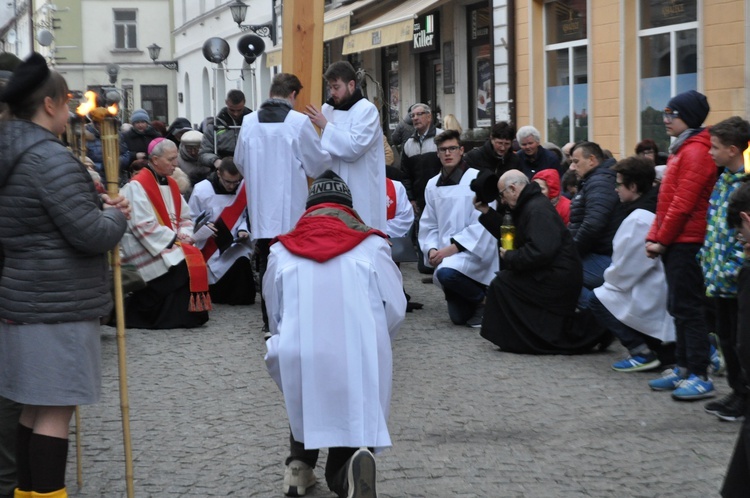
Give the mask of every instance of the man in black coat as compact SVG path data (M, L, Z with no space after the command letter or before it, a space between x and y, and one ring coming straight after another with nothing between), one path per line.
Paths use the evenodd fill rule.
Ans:
M603 274L611 263L612 241L616 232L625 216L625 211L616 192L616 173L609 168L616 163L614 159L605 160L601 147L594 142L582 142L575 145L571 152L571 166L580 180L578 192L571 202L570 221L568 226L583 264L583 287L578 304L579 308L587 308L592 291L604 283Z
M553 152L544 148L541 144L541 136L538 130L532 126L528 125L520 128L516 135L519 145L521 149L516 154L520 162L519 169L523 171L530 180L539 171L546 169L554 169L559 171L560 167L560 161L557 155Z
M500 249L503 270L493 279L488 289L481 332L481 336L508 352L534 354L573 354L586 352L601 341L600 332L587 331L585 327L575 327L576 301L582 285L582 269L580 260L572 238L554 207L536 182L530 182L522 171L512 170L502 175L498 183L502 203L510 208L515 228L513 250ZM485 204L475 200L475 207L483 213L479 219L483 226L499 240L503 216Z
M475 148L463 156L469 166L479 170L486 169L495 173L498 177L510 169L521 169L521 161L517 155L513 151L512 143L515 137L515 128L504 120L495 124L492 129L490 137L483 146Z

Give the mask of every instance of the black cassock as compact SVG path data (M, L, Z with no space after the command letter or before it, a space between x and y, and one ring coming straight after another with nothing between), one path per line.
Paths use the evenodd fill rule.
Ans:
M538 184L532 182L523 189L512 212L515 228L514 250L506 252L501 270L489 285L481 332L481 336L508 352L534 354L579 354L590 350L604 339L606 331L600 327L588 312L576 312L577 301L582 287L582 265L571 235L552 204L542 193ZM502 216L493 209L479 218L484 227L499 240Z

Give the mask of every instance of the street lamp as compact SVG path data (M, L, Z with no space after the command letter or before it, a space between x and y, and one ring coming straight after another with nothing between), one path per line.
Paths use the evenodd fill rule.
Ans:
M272 22L259 25L248 25L242 24L245 19L248 7L242 0L235 0L229 7L234 21L243 32L251 31L257 35L271 39L274 46L276 45L276 23L275 0L273 0L272 13Z
M154 43L147 47L150 57L155 64L160 64L164 67L168 69L178 71L178 61L174 60L170 61L159 61L157 60L161 51L161 47Z

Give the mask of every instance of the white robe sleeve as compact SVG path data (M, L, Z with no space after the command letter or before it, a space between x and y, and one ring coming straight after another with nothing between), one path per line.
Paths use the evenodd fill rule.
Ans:
M467 251L481 257L488 253L488 248L496 244L494 237L489 233L479 221L480 212L475 209L471 215L471 222L461 231L453 235L453 240L459 244ZM494 202L490 205L494 209Z
M267 370L277 385L279 389L283 392L279 359L279 353L278 349L280 337L278 328L281 316L281 288L279 284L277 276L278 262L278 256L272 249L268 258L267 267L261 284L263 297L266 306L270 331L272 335L266 342L267 352L265 359Z
M433 194L434 185L428 185L425 191L425 207L419 221L419 231L418 240L421 251L423 252L425 265L431 267L428 258L429 249L440 249L440 239L439 228L437 222L437 216L434 205Z
M321 174L331 167L331 156L329 152L322 149L321 140L311 122L308 120L302 123L299 137L300 155L299 159L307 176L312 178L316 178Z
M334 157L350 163L357 161L371 148L374 142L382 143L382 132L377 108L373 105L362 106L361 110L352 110L348 112L357 112L357 117L350 122L337 123L331 120L332 108L326 105L324 115L329 120L322 134L322 147Z
M605 270L604 279L606 283L622 291L630 292L642 280L644 276L662 264L660 258L649 259L644 249L644 241L650 228L650 224L634 216L630 216L622 222L615 237L616 244L614 248L611 265Z
M374 263L378 277L378 286L384 306L387 325L389 334L393 341L404 319L406 310L406 299L404 293L401 273L399 269L393 261L387 244L382 244L376 254L376 258Z
M403 184L397 181L393 181L396 194L396 213L394 218L387 221L387 232L390 237L402 237L406 236L414 221L414 210L408 199L407 193Z

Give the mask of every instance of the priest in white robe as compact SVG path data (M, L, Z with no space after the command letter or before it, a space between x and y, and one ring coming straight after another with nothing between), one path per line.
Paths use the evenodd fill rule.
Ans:
M385 156L382 139L383 134L377 107L364 97L360 89L356 88L356 72L349 62L339 61L330 65L325 74L331 98L319 110L311 105L307 105L307 112L311 119L322 131L321 141L323 149L329 152L332 158L331 170L337 173L347 184L351 190L354 200L354 208L367 225L382 231L386 231L385 188Z
M196 184L188 203L195 223L203 212L209 221L205 230L210 231L207 238L199 238L200 230L195 234L196 246L200 248L208 267L209 277L209 290L212 302L234 305L254 304L256 292L251 262L252 251L247 213L247 198L245 194L246 184L242 182L242 178L231 156L221 160L218 170L202 181Z
M149 146L149 163L121 189L121 194L129 200L132 208L127 230L121 242L122 264L133 264L148 286L129 295L125 303L125 321L128 328L160 329L197 327L208 321L208 312L211 308L208 290L208 277L205 262L199 250L193 246L193 225L188 204L182 196L176 183L171 176L178 164L178 150L173 142L157 137Z
M458 132L450 130L442 133L435 138L442 168L440 173L428 181L425 191L425 207L419 222L419 245L425 257L425 264L435 269L432 281L443 289L448 307L449 317L454 324L481 327L487 285L491 282L499 268L499 261L496 242L493 236L479 223L479 213L473 207L474 192L469 187L480 171L468 167L463 158L463 151Z
M366 226L352 208L351 193L340 177L328 170L312 184L306 211L292 232L281 236L272 244L268 267L263 283L272 335L267 342L266 362L269 372L283 393L291 429L291 442L283 490L289 496L300 496L315 483L314 469L320 448L329 448L325 476L330 489L342 497L362 483L347 481L347 470L373 477L367 485L374 490L375 463L369 451L357 448L368 447L376 450L392 446L387 424L390 405L392 377L392 355L391 342L404 318L406 304L400 272L392 260L385 234Z
M320 138L307 116L292 109L303 86L294 74L280 73L274 77L270 91L270 98L264 102L256 112L244 118L233 160L246 180L247 199L253 237L259 263L259 273L262 281L266 269L271 239L292 229L304 211L308 188L308 177L315 178L330 167L331 155L322 150ZM262 297L263 332L268 335L269 327L265 303Z

